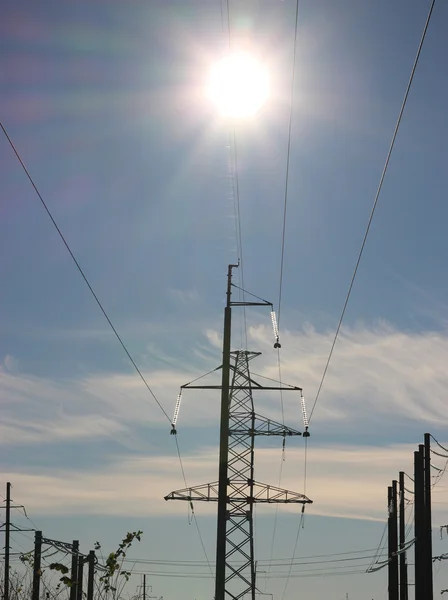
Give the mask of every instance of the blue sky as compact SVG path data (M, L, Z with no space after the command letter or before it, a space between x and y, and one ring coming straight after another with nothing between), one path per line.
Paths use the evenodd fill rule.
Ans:
M179 386L220 364L220 344L227 263L237 261L232 173L229 167L229 124L206 98L204 91L209 70L226 49L219 2L33 2L5 0L0 25L0 117L72 249L130 351L168 414L172 414ZM127 529L144 529L144 540L134 554L146 558L205 559L196 531L181 503L164 503L163 495L184 485L168 423L136 375L63 246L4 137L0 141L0 278L0 318L1 482L12 481L15 497L50 538L79 539L86 551L97 538L112 546ZM386 488L401 468L411 472L412 451L426 430L445 442L448 345L446 156L448 88L446 77L448 8L441 1L436 6L338 343L312 422L306 491L313 500L296 552L300 556L377 547L386 515ZM286 382L303 386L309 407L314 400L367 222L429 6L429 0L300 2L281 321L282 373ZM232 43L244 41L269 69L272 94L254 119L236 123L245 288L278 304L278 293L295 6L290 0L230 1ZM188 483L197 484L217 478L218 396L185 393L178 430ZM297 581L306 597L376 598L386 590L386 574L292 579L283 600L295 598ZM248 311L249 348L263 353L253 371L276 378L278 357L273 350L268 311ZM212 581L153 577L153 589L165 598L212 598ZM279 510L274 557L291 556L299 517L293 511ZM303 490L303 440L289 444L281 485ZM281 445L268 444L259 452L259 479L278 483ZM257 558L269 559L275 510L257 512ZM209 556L213 563L215 526L213 507L199 506L196 511ZM447 522L444 480L437 488L435 527ZM256 398L261 412L280 419L279 397ZM291 427L301 427L297 398L285 398L285 414ZM282 598L284 580L269 580L266 591ZM442 567L434 590L448 586ZM239 345L238 316L234 342Z

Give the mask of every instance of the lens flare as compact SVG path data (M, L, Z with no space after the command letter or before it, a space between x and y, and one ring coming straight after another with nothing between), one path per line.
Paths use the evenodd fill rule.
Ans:
M269 90L269 80L265 70L251 55L239 53L229 56L221 60L212 70L208 90L208 95L217 106L222 114L227 117L242 118L254 115L261 107L267 99Z

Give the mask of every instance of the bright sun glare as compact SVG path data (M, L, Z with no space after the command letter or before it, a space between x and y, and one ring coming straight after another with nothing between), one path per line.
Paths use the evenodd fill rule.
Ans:
M255 114L264 103L268 95L269 83L266 71L254 58L246 54L234 54L221 60L212 70L208 90L209 97L214 101L223 115L238 118L248 117Z

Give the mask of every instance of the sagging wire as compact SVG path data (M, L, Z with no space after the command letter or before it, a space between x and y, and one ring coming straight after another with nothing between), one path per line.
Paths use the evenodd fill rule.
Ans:
M378 562L378 558L381 556L384 551L385 541L383 545L383 541L387 530L387 524L385 524L381 538L376 550L370 566L369 569L373 567L373 565L377 563Z
M437 452L431 448L431 453L432 453L440 457L444 458L448 458L448 455L442 454L438 452Z
M378 567L369 567L366 573L372 573L378 571L382 569L389 564L392 559L399 556L407 551L415 542L415 538L414 538L408 542L402 548L395 552L386 560L381 562L377 562Z
M165 417L169 422L169 416L147 381L117 330L90 282L67 241L33 179L19 153L8 134L3 124L0 121L0 127L9 143L11 148L20 164L29 181L49 218L83 280L115 336L141 380Z
M448 453L448 448L445 448L431 433L430 436L436 443L441 449ZM433 452L435 453L436 452L432 450L432 452Z
M205 546L202 535L200 530L199 525L194 509L194 505L191 498L189 504L189 508L191 511L192 519L190 519L190 515L188 515L189 524L191 525L191 522L194 521L198 534L200 541L207 563L209 569L213 577L213 573L209 558ZM181 456L180 448L179 446L177 432L174 436L182 474L185 486L185 488L188 488L185 472Z
M268 567L265 577L265 592L267 587L267 581L270 577L271 569L273 561L273 556L276 533L279 505L280 504L276 503L275 508L274 521L269 560ZM285 460L284 456L284 452L282 452L282 457L280 463L280 469L278 482L278 486L280 489L281 484L283 469L283 464ZM285 437L283 440L283 449L285 444Z
M311 420L321 393L322 389L339 335L357 275L373 220L383 187L404 113L425 40L435 4L435 0L432 1L420 40L402 103L399 112L379 182L361 245L340 316L323 372L313 404L310 413L310 420Z
M291 576L292 567L294 558L298 543L301 530L304 528L304 524L305 504L302 505L301 515L298 528L294 546L293 555L289 568L286 580L284 587L282 596L282 600L284 600L285 595L288 587Z
M240 301L242 291L242 300L244 301L244 278L243 255L240 201L238 165L238 157L236 133L236 129L234 125L229 131L228 135L229 139L229 167L231 183L231 188L234 207L235 235L237 248L238 262L241 267L240 276L242 287L240 290ZM223 1L220 2L222 34L225 35L227 27L227 45L229 53L232 45L231 35L230 12L230 5L229 0L226 0L225 4L226 8L226 24L224 17ZM247 347L247 328L246 307L243 307L243 312L240 318L240 331L241 347L243 347L243 336ZM244 337L243 335L243 326L244 328Z
M287 578L284 588L282 596L282 600L283 600L287 590L290 579L293 562L295 558L295 555L301 530L304 528L305 514L305 504L302 505L301 515L292 556ZM305 437L305 444L304 467L304 473L303 494L306 495L307 473L307 447L308 437Z

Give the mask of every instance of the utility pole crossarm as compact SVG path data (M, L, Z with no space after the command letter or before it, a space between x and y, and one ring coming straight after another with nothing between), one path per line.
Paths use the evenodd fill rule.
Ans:
M229 385L229 391L243 390L272 391L302 391L302 389L298 387L292 386L262 386L254 382L250 385L238 385L240 386ZM186 385L181 386L181 389L205 389L218 390L222 389L222 385L190 385L186 384Z
M287 437L292 436L299 436L303 434L299 431L286 426L280 423L257 414L254 414L254 426L249 428L239 425L230 427L229 434L230 436L235 435L240 435L244 434L249 435L256 435L273 436L275 435ZM244 421L246 415L242 415L242 422ZM233 419L236 420L237 416L236 414Z
M47 538L42 538L42 544L44 544L52 546L62 551L66 551L71 552L74 550L74 544Z
M218 491L219 481L214 482L174 491L163 498L166 500L181 500L198 502L196 501L208 501L217 500L218 496Z
M228 487L228 502L233 502L237 498L246 497L248 503L292 503L309 504L313 501L301 493L288 490L258 482L245 481L231 481ZM180 500L197 502L202 501L210 502L218 500L218 490L219 482L214 482L175 491L165 496L165 500ZM250 496L250 487L253 491L253 497ZM234 498L232 492L236 492Z
M229 369L242 377L246 384L242 385L229 384L229 391L244 390L276 391L296 391L301 392L303 391L301 387L296 386L267 378L278 385L263 385L258 382L252 377L246 373L242 373L236 372L236 366L233 364L229 364ZM223 385L211 384L194 385L194 381L181 386L181 390L186 389L221 389ZM251 359L262 354L258 352L251 352L248 358ZM222 369L222 365L213 370L216 371ZM231 352L231 355L236 355L236 352Z
M262 306L271 306L273 305L269 302L249 302L245 301L243 302L237 301L233 301L229 303L231 307L241 307Z
M303 494L274 486L258 482L254 482L254 503L291 503L310 504L314 502Z

